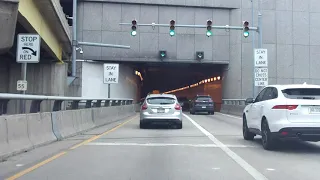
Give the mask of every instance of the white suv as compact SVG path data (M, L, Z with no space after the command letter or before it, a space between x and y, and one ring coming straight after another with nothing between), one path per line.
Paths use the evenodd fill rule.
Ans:
M261 135L263 148L269 150L273 148L277 140L294 139L299 139L305 141L313 141L315 142L320 141L320 86L316 85L309 85L305 84L291 85L271 85L266 87L259 93L255 99L249 97L246 101L247 106L245 108L243 112L243 136L245 140L253 140L255 135Z

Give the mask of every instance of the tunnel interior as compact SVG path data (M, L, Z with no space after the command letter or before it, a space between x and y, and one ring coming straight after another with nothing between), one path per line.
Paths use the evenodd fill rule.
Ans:
M186 63L165 63L143 63L135 64L134 68L137 70L135 72L138 77L139 75L140 83L140 98L144 98L155 90L159 91L161 93L175 94L179 98L186 98L190 100L197 95L201 95L202 94L211 96L217 104L221 103L222 97L222 81L223 69L227 66L222 64Z

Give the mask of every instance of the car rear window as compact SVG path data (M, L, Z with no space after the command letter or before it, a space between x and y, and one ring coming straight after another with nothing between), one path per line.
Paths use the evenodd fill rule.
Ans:
M286 98L291 99L311 99L309 100L316 99L320 99L320 88L294 88L292 89L288 89L282 90L282 92Z
M151 97L153 98L148 98L147 101L149 104L173 104L175 103L175 99L174 98L166 97Z
M211 97L205 96L201 97L197 97L197 99L195 100L200 101L211 101L212 100Z

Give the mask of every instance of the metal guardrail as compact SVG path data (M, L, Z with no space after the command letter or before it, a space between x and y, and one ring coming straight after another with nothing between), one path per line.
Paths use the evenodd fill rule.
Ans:
M229 105L247 105L245 103L245 99L222 99L222 104Z
M68 109L79 109L79 104L84 104L84 108L101 107L103 106L104 107L112 106L129 105L133 103L133 99L117 98L91 98L73 97L55 96L33 95L12 94L6 93L0 93L0 115L5 114L7 114L8 104L10 100L31 100L31 105L29 113L35 113L40 112L41 106L41 102L47 100L54 101L53 107L52 111L58 111L62 110L62 103L65 102L70 102L71 100L70 108Z

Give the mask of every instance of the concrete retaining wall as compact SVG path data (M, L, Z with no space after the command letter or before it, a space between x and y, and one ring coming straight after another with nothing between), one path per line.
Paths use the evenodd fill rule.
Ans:
M96 108L76 110L52 112L14 115L0 116L0 161L8 157L52 142L73 136L79 133L90 130L90 129L117 121L135 114L135 105L126 105L124 106L116 106Z
M245 109L245 105L227 105L223 104L221 107L221 108L220 112L223 113L232 115L241 116L242 118L244 107Z

